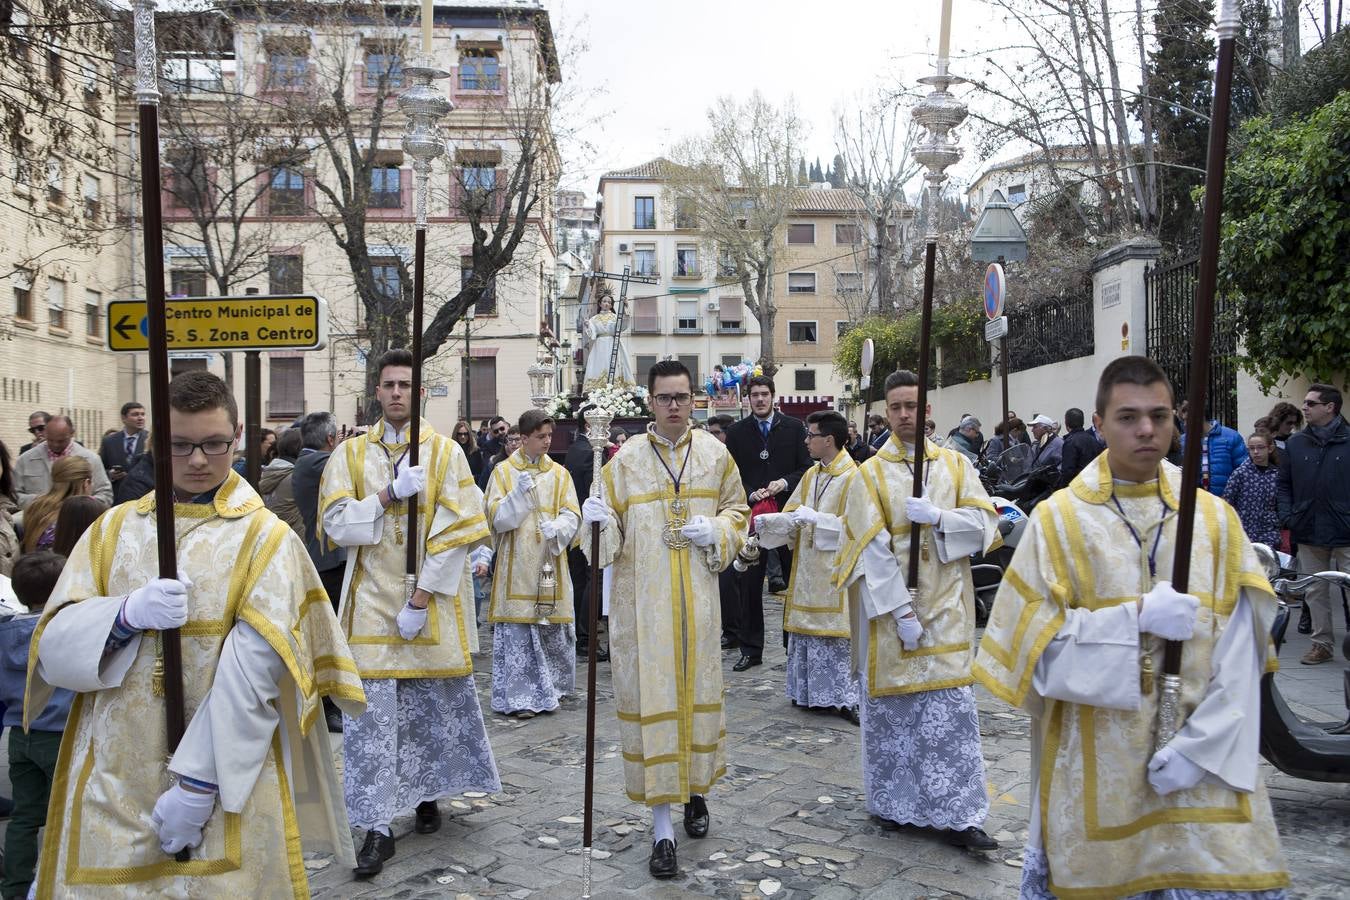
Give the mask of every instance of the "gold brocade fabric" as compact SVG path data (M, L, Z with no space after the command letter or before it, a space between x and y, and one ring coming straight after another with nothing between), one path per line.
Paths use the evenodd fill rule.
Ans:
M836 589L831 582L832 564L836 549L818 549L815 528L806 526L798 529L791 545L793 550L791 574L785 600L785 630L792 633L824 637L851 637L846 589ZM842 515L844 502L857 471L856 464L846 451L842 451L827 465L816 464L807 470L783 510L785 515L802 506L808 506L818 512L837 516Z
M1146 766L1152 755L1159 691L1144 693L1138 711L1110 709L1039 698L1031 688L1036 663L1072 608L1099 609L1137 601L1158 580L1171 579L1180 470L1164 462L1159 480L1145 484L1114 484L1104 453L1069 485L1036 508L999 591L975 666L976 677L996 696L1034 712L1033 757L1040 765L1033 774L1040 807L1042 844L1049 860L1051 891L1067 900L1093 900L1168 888L1225 891L1254 891L1285 886L1288 881L1264 785L1258 777L1256 792L1245 795L1206 780L1192 789L1161 797L1148 784ZM1188 589L1201 602L1193 638L1183 645L1182 721L1204 697L1211 678L1213 654L1244 587L1253 606L1256 634L1267 634L1274 612L1273 595L1233 508L1207 492L1199 490ZM1163 642L1154 635L1140 634L1141 651L1161 662ZM1156 556L1156 576L1150 576L1147 557L1153 543L1144 528L1163 528ZM1145 540L1136 544L1115 506L1115 501ZM1267 649L1267 670L1275 660Z
M974 587L968 558L945 564L939 561L930 526L924 526L928 551L919 558L918 596L913 606L924 630L918 649L904 651L889 615L868 620L866 675L870 697L915 693L973 684ZM888 532L890 548L903 573L908 573L911 525L905 513L905 499L912 496L913 479L905 446L894 435L876 454L859 466L844 507L845 535L834 561L834 584L841 587L857 574L863 549L878 533ZM998 545L995 511L971 463L963 455L926 441L924 478L928 497L939 509L974 508L987 511L986 550Z
M133 663L119 687L77 695L65 730L54 779L38 873L38 898L105 897L310 896L301 853L301 820L308 838L314 817L295 805L341 810L341 796L333 774L308 769L316 759L308 739L324 693L353 703L347 709L359 712L365 701L354 663L341 636L323 588L301 541L236 473L231 473L211 505L175 505L175 529L180 538L178 565L191 581L189 620L181 630L184 695L188 720L211 687L223 641L237 621L249 623L283 659L290 676L282 682L279 702L290 742L290 776L278 762L283 758L280 730L242 812L229 815L218 804L190 861L179 862L162 852L150 815L157 798L174 780L166 768L165 700L151 691L157 642L151 634L142 635ZM63 609L91 597L122 597L158 575L153 494L107 511L77 543L32 638L36 649L48 622ZM49 689L36 673L37 650L30 654L28 698L39 705ZM317 763L332 767L331 753Z
M520 472L530 472L535 484L534 492L540 505L532 509L516 529L494 537L496 556L488 620L493 623L541 624L541 617L551 624L566 624L574 621L572 586L568 568L566 548L558 555L548 555L545 541L538 529L540 520L556 518L562 511L570 511L580 523L580 511L574 486L568 471L545 455L533 466L518 449L503 463L493 469L486 497L486 518L490 526L502 501L512 491ZM540 593L540 571L546 554L554 568L555 587L550 591ZM536 610L536 602L555 602L555 610L544 618Z
M650 433L631 438L601 472L604 495L618 519L602 531L600 563L614 567L610 602L611 660L628 797L648 805L684 801L692 794L704 794L725 772L725 736L718 573L730 563L746 539L747 506L738 470L722 444L707 432L690 430L673 446ZM661 539L675 495L671 477L656 456L658 451L674 473L679 473L686 451L690 450L678 496L688 504L687 517L709 516L715 528L712 547L669 548ZM590 553L590 536L584 536L582 547Z
M456 595L435 594L421 635L407 642L397 633L396 616L405 603L404 574L407 564L407 526L407 501L397 501L386 508L380 543L349 549L349 561L338 618L364 678L440 678L471 674L470 629L474 628L473 586L469 567L465 565ZM472 544L489 537L481 497L461 448L421 421L419 463L427 469L427 488L419 496L418 569L425 556ZM319 520L330 505L345 497L360 500L378 492L393 480L395 462L402 458L407 445L387 445L380 439L386 426L382 418L365 435L346 440L331 454L321 481Z

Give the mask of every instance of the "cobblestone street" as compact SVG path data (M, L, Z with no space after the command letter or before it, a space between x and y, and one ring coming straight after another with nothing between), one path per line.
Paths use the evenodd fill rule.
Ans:
M980 691L981 726L992 806L986 829L1005 845L987 857L958 850L919 830L885 832L870 819L863 805L858 730L841 718L792 708L783 695L783 654L777 631L766 642L765 665L740 675L730 671L737 654L725 653L729 772L709 796L713 824L707 839L687 840L675 813L681 875L664 884L650 879L646 867L650 844L646 810L624 798L608 664L599 667L595 861L593 865L594 896L671 898L692 896L810 898L991 898L1016 896L1027 813L1029 753L1027 717ZM463 797L441 807L448 815L440 834L412 835L410 816L396 822L397 854L377 878L360 884L322 858L309 861L314 895L328 898L573 897L579 894L585 704L582 698L571 698L558 712L522 722L489 713L489 731L504 784L501 794ZM1292 897L1339 898L1350 895L1350 787L1291 779L1265 766L1293 882ZM1289 676L1281 682L1298 712L1327 720L1340 705L1340 665L1298 666L1307 639L1295 634L1280 656ZM477 658L480 697L487 708L490 651ZM780 621L781 606L766 597L766 623ZM488 629L483 629L484 651L490 650Z

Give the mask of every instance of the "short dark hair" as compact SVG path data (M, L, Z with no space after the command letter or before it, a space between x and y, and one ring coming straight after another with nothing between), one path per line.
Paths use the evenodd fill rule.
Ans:
M776 390L774 382L771 376L762 374L752 376L748 381L746 387L746 394L747 396L754 387L759 386L767 387L770 391L771 395L776 395Z
M233 427L238 426L238 408L234 397L221 378L207 371L196 370L182 373L172 379L169 386L169 404L172 409L186 413L195 413L218 409L225 410Z
M381 355L378 360L376 368L378 381L382 376L384 369L388 367L413 367L413 359L411 351L406 348L392 348Z
M121 408L120 416L124 418L131 411L135 409L144 409L145 407L142 403L135 401L130 401L123 404Z
M884 417L878 414L872 414L867 417L867 423L869 427L876 426L881 426L885 427L887 423Z
M504 417L500 415L495 415L486 420L489 428L500 422L504 422L506 421Z
M299 429L302 439L302 446L309 449L320 450L325 448L329 439L337 437L337 427L334 415L327 411L316 411L305 416L301 422Z
M1273 428L1278 428L1281 423L1289 419L1293 419L1296 427L1302 426L1303 421L1303 415L1301 410L1294 404L1287 401L1282 401L1275 403L1268 415Z
M1332 385L1320 383L1314 383L1309 386L1308 390L1311 392L1317 392L1322 403L1329 403L1333 408L1333 415L1339 415L1342 407L1342 395L1340 391Z
M843 449L848 443L848 421L838 412L831 410L820 410L807 415L807 424L815 424L820 434L829 436L834 440L836 449Z
M23 554L14 565L11 578L13 589L19 601L31 609L45 605L58 581L65 563L65 558L53 552L44 550Z
M1084 426L1085 420L1085 414L1080 408L1069 408L1064 415L1065 426L1069 429L1080 429Z
M1113 387L1119 384L1132 384L1146 387L1161 382L1168 388L1170 407L1173 391L1171 383L1163 369L1152 359L1142 356L1132 355L1118 358L1107 365L1100 376L1095 397L1095 410L1098 415L1105 415L1107 405Z
M524 436L529 435L547 425L556 425L556 421L543 410L535 408L525 411L519 418L517 427L520 435Z
M303 444L303 439L301 429L293 427L282 431L277 435L275 446L276 457L294 462L298 457Z
M652 365L648 374L648 393L653 393L655 381L659 377L668 377L682 375L687 378L692 392L693 385L692 377L688 368L684 363L676 359L670 359L659 361Z
M898 387L917 387L920 382L916 373L910 370L905 370L901 369L893 372L888 375L884 383L883 396L887 394L892 390Z
M711 426L716 425L725 429L729 428L736 420L729 415L720 414L709 417L706 421L706 425Z

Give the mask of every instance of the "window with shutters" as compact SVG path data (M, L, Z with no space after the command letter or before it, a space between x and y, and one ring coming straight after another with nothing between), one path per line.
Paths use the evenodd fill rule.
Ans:
M697 333L701 332L698 300L678 300L676 304L676 333Z
M469 49L460 52L458 72L458 90L501 91L500 65L498 51L486 49Z
M817 321L788 321L788 343L817 343Z
M634 309L632 329L632 333L661 333L661 323L657 298L638 298L634 301ZM645 383L640 380L639 383Z
M82 177L84 211L85 217L91 220L98 220L101 210L101 198L100 183L97 177L86 172Z
M702 380L699 369L700 359L699 355L680 355L676 358L687 367L691 375L691 383L695 392L699 390Z
M636 274L644 276L655 276L659 275L655 244L639 244L634 247L634 265Z
M364 84L366 88L379 88L382 82L387 90L401 86L403 82L402 61L398 54L381 44L369 47L366 51L364 73Z
M816 371L813 369L798 369L794 371L794 388L798 391L812 391L816 390Z
M838 245L858 245L861 241L861 228L856 224L835 224L835 243Z
M845 295L856 295L861 293L863 288L862 275L860 272L838 272L836 275L836 290L838 294Z
M269 293L273 295L295 295L303 292L303 258L298 255L268 255Z
M497 378L496 359L492 357L473 357L468 360L468 380L470 397L469 404L470 418L476 419L498 415Z
M635 356L635 361L634 370L637 383L645 387L648 383L651 368L657 363L657 356L653 355L640 355Z
M743 302L740 297L724 297L719 300L718 329L720 333L744 333Z
M206 296L207 292L205 271L198 269L173 269L170 273L170 297L197 297Z
M275 216L299 216L305 212L305 188L304 175L299 169L288 166L277 166L272 169L269 183L268 214Z
M789 223L787 241L789 245L811 245L815 243L815 226L811 223Z
M788 293L815 293L816 289L816 276L814 272L788 272Z
M377 290L385 297L391 299L398 299L402 293L397 260L388 258L378 257L370 259L372 278Z
M24 269L16 269L10 277L14 299L14 318L32 322L34 318L32 292L32 272Z
M85 291L86 334L91 337L100 337L102 333L101 323L102 313L102 296L100 292L92 290Z
M269 361L269 393L267 418L292 419L305 413L304 357L284 357L270 356Z
M47 302L49 313L49 326L54 329L66 329L66 281L49 277L48 281Z
M388 209L398 209L402 206L401 171L397 165L385 165L371 168L371 188L368 205L373 208Z
M696 245L682 245L677 245L676 254L676 266L675 277L684 278L695 278L701 276L698 260L698 250Z

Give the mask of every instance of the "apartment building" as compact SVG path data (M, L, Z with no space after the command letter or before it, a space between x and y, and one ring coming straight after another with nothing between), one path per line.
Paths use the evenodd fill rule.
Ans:
M596 205L588 201L586 194L581 191L564 190L556 192L555 203L555 229L557 245L559 253L571 251L584 259L592 258L600 230L596 215Z
M620 273L626 265L635 275L656 278L656 284L630 284L628 294L631 328L623 335L624 349L632 363L636 382L645 385L649 368L660 359L675 358L685 363L694 375L695 386L699 387L717 364L730 365L759 356L759 328L746 309L741 284L718 280L718 271L692 222L677 216L662 189L672 162L661 157L634 167L605 173L600 180L600 243L595 257L598 270Z
M104 24L90 23L59 30L30 28L30 16L40 19L40 6L17 3L0 5L6 32L0 75L13 106L28 111L0 143L0 369L0 436L13 458L29 437L26 431L28 415L38 409L72 416L78 441L96 447L105 429L121 426L116 410L128 396L118 385L117 362L104 348L106 303L124 288L125 260L115 252L119 231L113 207L117 138L112 122L114 99Z
M282 427L310 410L331 409L343 426L367 425L365 368L373 322L354 285L349 255L369 265L377 290L397 298L413 267L413 160L401 148L406 121L395 105L406 85L401 65L419 50L416 5L384 7L385 18L355 17L335 7L315 6L306 20L294 14L270 19L267 7L227 3L188 32L202 40L172 43L173 22L164 29L167 98L198 112L164 133L166 284L175 295L318 293L330 310L329 345L321 351L264 353L261 385L265 424ZM551 134L521 131L535 124L542 87L560 80L547 11L535 0L469 6L435 6L432 56L451 76L436 83L454 106L441 125L449 150L433 166L430 182L425 284L426 322L472 271L473 238L464 208L475 195L489 198L483 227L491 229L508 180L527 143L538 151L534 189L539 196L513 260L426 365L424 415L446 433L460 416L517 415L530 405L530 388L522 373L537 357L540 326L549 317L555 274L553 199L558 168ZM350 126L334 125L339 145L349 137L365 153L378 104L383 106L365 210L364 252L339 246L331 225L354 200L343 166L325 151L325 134L297 130L311 105L324 103L339 82ZM226 182L255 203L236 218L242 236L229 246L208 246L182 190L224 191ZM248 100L267 118L244 162L255 171L225 173L227 162L201 158L193 128L222 143L235 128L226 110ZM211 260L243 245L255 256L222 285ZM173 354L172 368L225 371L224 353ZM242 395L242 365L236 367L235 390ZM128 122L136 111L126 102L120 113ZM139 364L133 357L124 361L124 372Z

